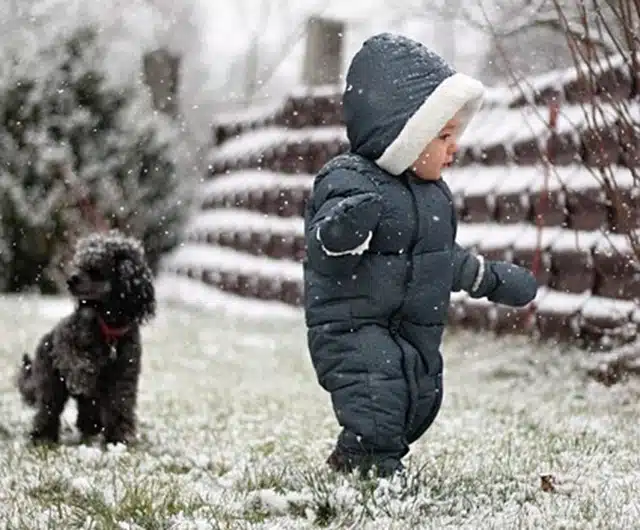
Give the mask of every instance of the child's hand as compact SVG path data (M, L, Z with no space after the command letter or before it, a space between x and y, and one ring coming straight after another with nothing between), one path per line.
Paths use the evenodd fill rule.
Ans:
M525 268L503 261L489 261L456 244L454 250L454 280L452 288L453 291L465 290L474 298L486 297L496 303L517 307L525 306L535 298L538 286L535 277Z
M538 286L535 278L531 272L524 268L510 263L498 261L486 261L486 267L485 278L481 287L486 293L487 298L493 302L514 307L521 307L526 305L532 301L536 295Z
M382 203L381 198L377 193L368 192L344 198L332 208L318 225L317 232L317 237L328 254L340 255L349 253L360 254L366 250L367 245L378 222L382 211Z

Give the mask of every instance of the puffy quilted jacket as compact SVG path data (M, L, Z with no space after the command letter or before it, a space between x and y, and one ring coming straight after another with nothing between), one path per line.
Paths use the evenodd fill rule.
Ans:
M420 181L408 168L431 136L412 147L403 134L409 128L422 127L411 120L417 117L436 133L459 108L467 105L471 114L479 97L477 82L454 72L442 60L405 38L382 34L367 41L350 66L344 100L344 113L352 151L332 159L317 175L305 217L307 258L304 265L306 318L310 355L320 383L331 395L332 404L342 429L337 447L354 466L376 464L380 472L395 471L411 443L423 434L437 415L442 399L443 362L440 348L451 292L463 289L474 295L512 306L524 306L536 296L536 281L528 271L504 262L485 261L455 244L456 218L451 194L444 180ZM438 95L438 88L450 78L460 79ZM452 110L433 116L452 102ZM436 102L435 111L425 113Z

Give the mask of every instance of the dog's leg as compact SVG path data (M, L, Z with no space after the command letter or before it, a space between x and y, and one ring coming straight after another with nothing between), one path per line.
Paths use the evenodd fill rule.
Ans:
M76 421L76 425L82 436L85 440L100 433L102 429L102 424L100 416L100 409L98 401L95 399L84 397L77 398L78 413Z
M33 372L33 361L26 352L23 356L22 362L16 380L17 386L23 402L29 406L34 407L37 402L37 387L34 381Z
M128 444L134 442L136 437L136 412L138 385L140 370L141 347L138 340L133 340L119 345L117 357L108 374L101 408L104 437L105 443L121 443Z
M36 396L35 404L37 408L29 435L32 442L38 444L57 443L59 439L60 420L68 395L66 387L58 372L54 368L52 361L52 335L46 335L41 341L36 350L31 370Z
M51 366L51 371L46 373L41 380L39 390L40 395L38 400L36 413L34 417L30 437L33 442L37 444L55 444L59 442L60 417L64 409L68 396L67 390L64 383Z

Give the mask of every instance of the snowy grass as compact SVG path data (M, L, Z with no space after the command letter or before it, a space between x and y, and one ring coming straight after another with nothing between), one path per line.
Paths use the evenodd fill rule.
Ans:
M640 388L634 381L607 389L585 378L580 366L584 353L541 347L518 337L497 341L487 335L462 333L446 337L446 395L442 412L432 429L411 449L408 484L359 481L330 474L323 464L337 432L328 397L317 385L306 353L302 317L294 312L243 311L241 304L206 312L164 303L156 320L144 330L144 367L140 392L140 444L134 448L113 447L105 451L98 445L79 445L73 428L74 407L65 412L65 442L59 449L30 449L23 438L33 412L21 405L10 378L23 351L32 351L39 336L69 308L67 301L32 298L0 298L0 368L5 375L0 385L0 527L9 529L72 528L120 529L261 528L506 528L633 528L640 517L640 476L637 414ZM556 482L553 491L542 491L540 475L552 474Z

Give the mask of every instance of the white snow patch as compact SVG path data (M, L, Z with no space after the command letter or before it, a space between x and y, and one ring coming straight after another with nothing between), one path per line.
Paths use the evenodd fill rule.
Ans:
M327 394L320 388L308 354L303 313L292 307L286 319L276 305L244 301L195 286L193 282L166 275L158 283L159 293L179 292L196 303L187 308L162 298L156 319L143 328L143 367L139 391L140 446L129 451L117 446L105 451L96 443L80 446L67 430L75 418L65 415L62 447L45 453L27 448L25 437L33 412L21 403L10 376L0 380L0 517L9 527L64 528L72 521L94 527L109 516L121 527L215 528L224 520L255 528L312 529L327 515L330 528L349 528L355 521L368 530L424 527L445 528L546 528L565 523L570 528L632 529L637 521L637 411L638 384L632 380L608 389L584 377L581 367L585 352L537 343L528 337L499 337L479 332L448 331L444 337L446 397L438 419L405 459L408 468L405 480L360 483L352 477L337 477L328 473L324 462L340 431ZM0 371L13 373L23 351L30 351L53 323L37 316L40 308L55 302L31 297L0 297ZM540 474L553 474L570 495L541 491Z
M161 273L156 282L156 290L158 299L176 304L182 304L196 309L214 312L221 312L249 317L256 319L262 319L266 313L273 317L278 317L299 320L303 317L300 309L280 302L251 299L231 294L199 281L179 275L168 273Z
M550 133L549 124L549 111L548 107L528 106L514 109L495 107L482 108L469 125L460 143L461 147L479 149L502 144L509 147L516 143L534 140L543 146ZM567 105L561 106L556 128L557 134L573 133L595 126L601 126L607 123L614 123L618 114L616 104L602 103L599 107L605 117L595 116L585 110L581 105ZM629 106L630 112L635 113L640 105L636 102L631 102Z
M539 298L536 302L536 306L540 311L545 313L566 314L574 314L580 311L591 297L591 293L588 291L580 294L560 292L545 288L539 290Z
M273 149L283 145L290 145L308 142L347 142L346 131L343 126L327 126L298 129L292 129L276 126L271 126L262 129L248 131L212 149L209 159L210 164L222 161L231 161L248 156L262 153L268 149Z
M210 268L215 270L246 273L252 275L267 276L280 279L302 280L302 264L284 259L280 260L256 256L228 248L200 243L185 243L169 254L163 262L163 268L168 269L174 269L184 267L191 267L197 270L204 270Z
M596 296L592 296L587 300L582 308L582 314L588 318L603 318L610 317L626 319L630 319L633 312L637 307L637 304L632 301L622 300Z
M240 208L219 208L202 212L192 218L185 228L186 235L206 234L211 231L236 230L283 234L300 235L304 233L304 223L302 217L282 217L258 213Z
M240 170L227 173L223 175L217 175L204 183L200 189L200 192L205 199L214 194L222 194L232 192L240 192L261 189L280 188L284 189L299 188L306 189L312 187L314 175L295 174L295 175L273 172L266 170Z

